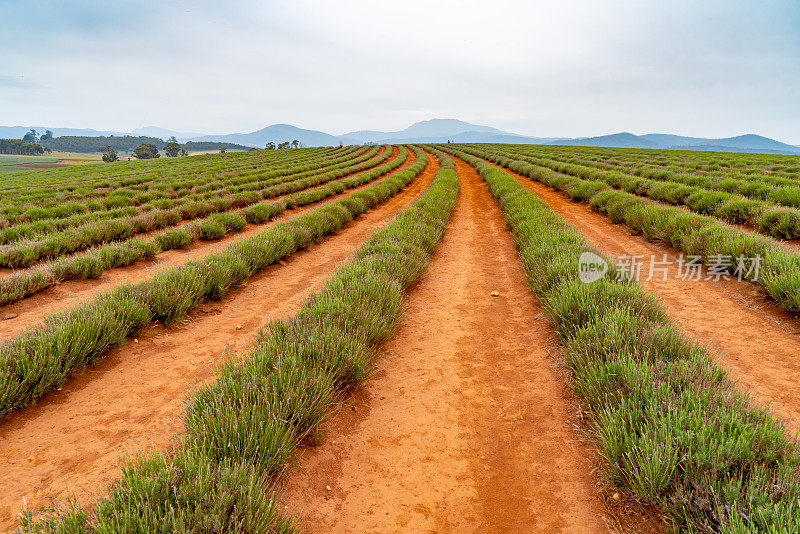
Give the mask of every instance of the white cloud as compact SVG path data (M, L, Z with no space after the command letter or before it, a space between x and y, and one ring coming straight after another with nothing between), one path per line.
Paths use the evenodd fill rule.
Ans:
M248 1L233 3L182 0L175 2L60 2L42 0L34 13L19 0L0 4L0 122L123 130L153 123L172 129L216 133L253 130L278 121L337 133L355 129L399 129L414 121L436 117L454 117L534 135L569 136L604 134L624 130L645 133L654 131L721 137L752 131L799 144L800 35L800 9L795 2L671 2L612 1L534 2L414 1L392 4L363 1L315 2L300 0L290 3ZM38 87L26 90L7 81L17 79Z

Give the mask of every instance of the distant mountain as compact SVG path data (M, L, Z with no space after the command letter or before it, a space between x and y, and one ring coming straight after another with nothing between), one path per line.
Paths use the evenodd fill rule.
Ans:
M660 148L656 144L639 136L626 132L614 134L594 137L570 139L555 141L544 144L565 145L600 147L642 148Z
M154 126L149 126L132 130L131 135L136 136L147 136L160 138L166 140L173 136L177 139L186 139L200 137L206 134L193 132L181 132Z
M747 149L754 149L774 151L792 150L796 149L796 147L762 136L754 134L747 134L745 135L720 139L711 139L707 140L707 144L718 145L734 148Z
M191 141L209 141L228 142L263 148L270 140L277 144L286 141L298 140L305 146L337 146L341 140L345 145L352 144L362 144L358 140L342 136L336 136L318 131L303 129L287 124L275 124L254 132L219 135L208 135L187 139Z
M653 142L659 148L689 149L703 147L713 147L731 149L741 149L747 151L756 150L761 151L788 152L797 151L798 147L786 144L760 135L750 134L727 138L715 139L688 137L663 134L649 134L638 137ZM706 150L714 150L710 148L702 148Z
M473 131L469 131L454 135L449 138L455 142L463 142L476 143L480 142L495 143L528 144L549 144L561 140L561 138L553 138L531 137L505 132L495 134L485 133Z
M38 134L43 134L47 130L51 130L55 136L108 136L113 135L118 136L131 135L127 132L109 131L100 131L92 129L60 128L56 127L34 126L0 126L0 138L20 139L31 129L35 129Z
M443 136L426 136L399 138L387 138L369 142L376 144L392 143L396 144L405 143L446 143L448 140L459 143L499 143L522 144L548 144L560 139L556 138L549 138L529 137L508 133L493 134L473 131L467 131L461 133Z
M437 142L432 139L441 139L445 140L454 138L461 134L473 132L492 135L497 134L509 134L493 127L477 125L454 119L433 119L415 123L403 130L392 132L385 132L365 130L342 134L348 138L356 139L364 143L375 143L395 139L401 140L420 139L428 139L424 142Z
M117 131L110 131L90 129L64 128L45 126L0 126L0 138L20 138L26 134L30 129L35 129L39 135L43 134L47 130L51 130L55 137L71 136L90 137L112 136L121 137L125 136L140 137L150 137L163 139L165 140L174 135L177 139L185 139L204 135L201 133L192 133L180 132L155 126L151 126L135 129L129 132Z
M689 146L707 143L707 139L666 134L645 134L637 137L650 142L659 147L674 146Z
M0 126L0 138L20 138L31 129L35 129L39 135L43 134L47 130L51 130L55 137L70 136L80 136L84 137L97 136L115 136L152 137L166 139L174 135L177 139L195 137L203 135L202 133L191 133L179 132L154 126L138 128L128 132L99 130L91 129L63 128L47 126Z
M665 134L648 134L639 136L625 132L603 136L562 140L543 144L551 144L579 146L638 148L682 150L718 151L799 155L800 148L765 137L753 134L747 134L733 137L716 139L690 137Z
M434 119L415 123L403 130L386 132L373 130L363 130L346 133L339 136L319 131L304 129L287 124L275 124L254 132L213 135L206 135L175 131L155 126L139 128L131 132L119 132L33 126L40 134L50 128L56 137L69 136L122 136L129 135L157 137L165 140L174 135L180 142L192 141L228 143L262 148L270 141L277 143L298 139L304 146L337 146L341 140L344 144L429 143L452 141L475 143L551 144L560 145L658 149L726 151L800 155L800 147L791 145L758 135L749 134L726 138L714 139L663 134L636 135L628 132L592 137L566 138L531 137L454 119ZM0 126L0 138L20 139L32 126Z

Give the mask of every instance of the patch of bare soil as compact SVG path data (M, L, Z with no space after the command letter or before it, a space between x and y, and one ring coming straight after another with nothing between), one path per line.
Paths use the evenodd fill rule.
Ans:
M382 175L371 182L321 201L285 212L271 221L261 224L248 224L241 230L213 241L196 241L187 247L163 252L150 259L132 264L128 266L106 270L98 279L83 279L69 280L19 301L0 306L0 339L13 337L41 322L49 315L65 310L121 285L142 281L165 269L181 265L193 260L198 260L223 248L237 241L251 237L275 222L289 220L327 203L336 201L345 195L372 185L386 175ZM413 151L401 167L391 172L397 172L412 164L416 157Z
M763 406L769 405L771 411L785 420L791 434L800 430L800 325L796 318L781 310L774 302L767 299L755 284L736 280L706 280L710 273L704 270L700 280L685 279L679 271L678 254L674 249L650 242L639 236L632 236L624 225L616 225L601 214L592 211L587 205L574 202L555 190L505 169L528 189L536 194L567 221L581 232L590 244L598 248L613 259L622 256L629 258L636 256L640 265L641 281L646 290L657 296L681 327L697 341L708 345L718 356L718 361L745 390L751 391L756 402Z
M188 390L214 378L220 361L244 356L258 331L267 321L292 314L331 271L355 252L364 239L398 211L408 206L431 182L438 166L435 158L429 158L431 164L405 190L353 221L321 243L263 271L219 301L205 303L194 310L182 324L169 329L157 324L147 328L137 339L112 352L97 365L70 379L60 391L52 391L35 405L13 413L0 424L0 528L14 528L24 497L31 508L67 498L74 492L83 506L104 492L120 475L118 460L122 454L164 449L183 431L180 420Z
M607 514L596 491L591 473L596 466L595 452L581 441L572 424L569 393L548 349L553 343L552 333L527 285L517 253L498 207L474 168L458 161L462 191L447 232L425 275L410 289L402 322L394 337L384 345L385 358L380 361L375 376L323 425L324 444L299 450L294 469L287 477L282 503L298 519L301 532L606 532Z
M44 163L40 162L33 162L31 163L25 163L13 165L13 167L17 167L25 169L48 169L68 166L67 164L59 162L48 162Z

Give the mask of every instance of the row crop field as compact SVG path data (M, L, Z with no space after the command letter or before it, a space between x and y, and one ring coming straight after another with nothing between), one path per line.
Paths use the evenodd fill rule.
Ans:
M0 528L29 532L788 532L800 531L800 337L800 248L800 158L785 156L555 146L447 143L258 151L7 173L0 180Z

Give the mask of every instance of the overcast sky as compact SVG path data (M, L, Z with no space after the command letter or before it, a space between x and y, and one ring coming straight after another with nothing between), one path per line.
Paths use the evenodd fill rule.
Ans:
M0 125L40 125L126 131L151 124L180 131L208 133L249 132L277 122L336 133L360 129L396 130L429 118L456 118L534 136L589 136L623 131L721 137L753 132L800 145L800 1L673 0L643 1L421 1L387 2L342 0L331 2L204 1L0 0Z

